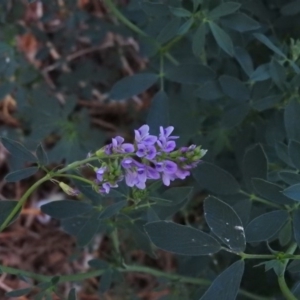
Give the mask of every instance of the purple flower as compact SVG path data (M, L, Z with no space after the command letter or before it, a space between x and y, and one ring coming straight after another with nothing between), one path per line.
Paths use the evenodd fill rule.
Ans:
M102 168L98 168L96 172L96 177L98 182L102 182L103 181L103 177L105 172L107 169L107 167L100 167Z
M146 172L148 180L149 179L159 179L160 177L160 175L158 171L154 168L150 166L145 166L146 168Z
M106 182L104 183L103 183L99 190L100 193L107 193L107 195L110 191L110 188L114 188L119 186L115 183L116 184L111 184L110 182Z
M139 168L135 170L127 170L125 177L126 184L130 187L134 187L135 186L140 189L145 189L146 187L146 181L147 179L145 170L143 168Z
M174 174L177 170L177 164L175 162L168 160L164 160L166 161L158 162L155 165L157 171L169 174Z
M161 125L160 127L160 131L159 138L157 142L158 145L163 152L167 152L168 153L172 151L176 148L176 144L173 140L178 138L178 136L170 136L170 135L174 129L174 127L172 126L170 126L164 129Z
M128 143L122 143L124 142L124 138L118 136L112 139L112 151L116 153L130 153L134 152L134 146L132 144Z
M137 130L135 130L135 141L138 143L142 143L145 145L154 145L157 140L157 137L153 135L149 135L149 126L147 125L143 125Z
M184 179L191 174L190 173L188 170L183 170L185 169L178 168L175 174L174 172L174 175L178 178L183 180Z
M146 157L147 159L152 160L155 158L157 152L155 146L151 145L146 145L141 143L137 145L138 149L136 153L137 156L140 157Z
M180 137L178 136L171 136L169 135L173 132L174 128L175 127L171 126L164 128L161 126L160 125L160 130L159 139L161 140L165 139L166 140L170 140L177 139Z

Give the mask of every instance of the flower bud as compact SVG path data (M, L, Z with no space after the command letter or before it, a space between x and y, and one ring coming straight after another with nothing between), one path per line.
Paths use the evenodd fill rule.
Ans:
M105 147L102 147L102 148L96 151L95 154L96 156L100 158L104 156L105 152Z
M68 185L63 182L59 182L59 185L63 191L67 194L71 196L75 196L79 195L79 191L75 189L74 189Z

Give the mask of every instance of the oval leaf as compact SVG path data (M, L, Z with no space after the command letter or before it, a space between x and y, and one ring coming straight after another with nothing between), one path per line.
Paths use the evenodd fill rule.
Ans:
M244 261L237 261L220 274L213 282L209 288L201 298L200 300L232 300L236 299L237 293L238 293L241 281L244 271Z
M116 100L127 99L135 95L139 94L143 92L153 85L158 79L158 75L157 74L149 73L145 73L141 74L138 74L126 77L115 83L113 87L112 88L110 95L111 98Z
M255 38L257 39L266 46L274 52L280 56L284 58L286 58L285 54L277 47L264 35L260 33L254 33Z
M194 55L197 57L199 57L203 52L205 44L205 40L207 27L206 22L202 22L197 29L193 37L192 43L192 47Z
M239 32L245 32L255 30L260 28L261 27L259 23L255 20L251 18L247 15L243 13L236 13L222 19L222 24L229 28Z
M106 219L110 218L116 214L124 207L127 205L127 200L124 200L110 205L104 209L102 213L100 214L99 219L103 220Z
M32 289L32 287L28 288L27 288L15 290L7 293L6 292L6 296L11 297L18 297L27 295Z
M244 157L242 168L244 180L250 190L253 189L252 182L252 178L259 178L266 179L267 175L267 159L265 154L261 145L257 144L249 149L246 153Z
M39 163L44 166L48 164L49 163L47 154L44 149L42 145L43 144L39 144L36 150L36 153Z
M70 218L81 215L89 211L93 208L91 205L87 203L70 200L58 200L41 206L41 211L46 214L54 218L61 219Z
M291 140L288 146L288 148L289 156L294 166L299 170L300 170L300 143L296 141L292 140Z
M172 222L162 221L156 221L145 225L145 229L151 241L159 248L169 252L181 255L195 256L206 255L218 252L220 249L220 245L216 239L206 233L191 227L180 225Z
M84 224L78 233L79 234L76 234L78 246L83 247L87 245L92 239L98 231L98 229L101 223L99 221L99 212L95 212L90 216L89 217L88 221Z
M206 82L215 78L215 74L213 70L206 66L198 64L181 64L183 65L171 67L166 70L166 78L167 78L172 81L184 84L202 84Z
M37 172L39 168L37 167L30 167L28 168L16 171L10 173L5 176L5 180L8 182L16 182L29 177L33 175Z
M222 75L219 79L220 84L224 93L228 96L233 99L245 101L249 99L250 97L250 92L246 86L237 78L230 76L226 75Z
M205 188L217 194L234 194L236 193L241 189L238 183L233 176L224 170L210 163L206 162L202 162L193 172L194 177L201 187Z
M244 252L246 244L244 229L243 225L241 220L237 214L229 205L218 199L210 196L211 197L206 198L204 204L204 213L206 221L210 228L213 233L225 244L231 249L236 252Z
M299 246L300 244L300 209L297 209L293 214L293 222L294 236L296 241Z
M1 141L4 146L9 152L12 156L15 156L22 160L26 162L36 162L37 160L37 158L27 149L20 143L12 140L5 137L1 137Z
M266 241L273 237L283 226L287 221L289 216L287 211L277 210L278 211L273 211L262 215L256 218L249 223L245 231L246 235L246 242L257 242Z
M209 20L214 20L224 16L229 15L235 12L239 9L241 5L240 3L232 2L227 2L221 4L209 12L207 16Z
M72 288L69 293L68 298L68 300L76 300L77 299L76 295L76 291L75 288Z
M299 120L300 110L300 103L299 103L295 101L291 101L285 108L284 115L284 121L287 134L287 137L296 141L300 141L300 125L298 121Z
M300 183L293 185L288 188L284 190L283 189L283 194L289 198L294 200L296 201L300 201Z
M232 41L228 34L214 22L209 22L209 25L212 33L216 41L216 42L219 46L221 48L229 55L232 56L234 55L234 49Z
M291 205L295 203L287 197L282 194L282 188L279 186L275 184L262 179L254 178L256 179L252 179L252 183L254 187L255 190L263 197L272 202L285 205Z

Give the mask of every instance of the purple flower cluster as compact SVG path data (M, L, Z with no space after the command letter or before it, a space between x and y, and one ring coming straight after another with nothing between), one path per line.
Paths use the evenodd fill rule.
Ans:
M135 187L139 189L145 189L147 180L156 180L161 178L165 185L169 186L170 182L178 178L183 179L190 175L190 170L196 166L206 151L201 149L193 145L175 150L176 146L176 140L179 136L170 136L175 127L170 126L166 128L160 127L159 137L149 134L149 125L144 125L135 131L135 140L133 144L128 143L124 143L124 138L118 136L112 139L112 143L106 146L101 150L96 153L100 158L103 153L111 157L110 164L104 163L100 168L96 169L96 181L100 188L100 193L109 193L110 189L118 186L118 182L125 178L126 184L130 187Z

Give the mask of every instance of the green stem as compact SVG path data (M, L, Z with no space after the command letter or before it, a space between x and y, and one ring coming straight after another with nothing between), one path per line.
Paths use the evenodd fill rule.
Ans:
M239 255L240 255L242 259L276 259L277 257L276 255L270 254L251 254L243 253L239 253Z
M85 182L90 185L94 184L94 182L92 181L79 176L71 174L59 174L55 173L57 174L54 173L52 177L59 177L72 178L80 181Z
M288 300L297 300L297 299L293 294L289 288L286 282L285 277L285 271L287 266L289 262L289 259L285 259L283 263L282 271L280 275L278 277L278 283L281 291L284 297ZM289 248L286 253L287 254L293 254L297 248L299 246L295 243L293 243Z
M165 77L164 70L164 57L161 53L160 58L160 90L163 91L164 91L164 75Z
M268 205L269 206L270 206L280 209L282 209L282 206L279 205L271 202L265 199L259 197L253 194L250 194L242 190L240 190L240 193L249 197L251 201L252 200Z
M161 51L162 49L158 42L127 19L117 8L111 0L104 0L105 5L107 6L119 21L136 33L142 36L142 37L146 37L154 43L160 50ZM175 65L179 65L179 62L166 50L165 49L164 54L168 60L169 60ZM179 37L182 38L182 36ZM169 46L168 49L170 48Z
M6 218L4 222L1 224L0 228L0 232L2 232L5 227L9 224L18 212L22 208L25 203L27 199L33 191L39 187L42 183L50 179L52 177L49 175L47 175L45 176L36 182L28 189L17 203L17 204L14 208Z
M120 21L129 28L138 34L142 36L147 37L148 35L143 31L135 25L128 20L117 8L111 0L104 0L105 5L106 5L117 18Z
M151 268L143 266L135 265L127 265L123 268L117 268L117 271L124 273L135 272L145 273L157 277L161 277L165 278L182 283L208 286L212 282L206 279L190 277L165 272ZM0 270L5 273L16 275L22 275L33 279L42 282L50 282L53 276L47 276L25 271L18 269L4 266L0 266ZM74 281L81 281L90 278L100 276L107 270L100 269L102 270L95 270L77 274L65 275L60 276L59 283L64 283ZM256 295L246 291L240 289L239 294L249 298L253 300L271 300L272 298Z

